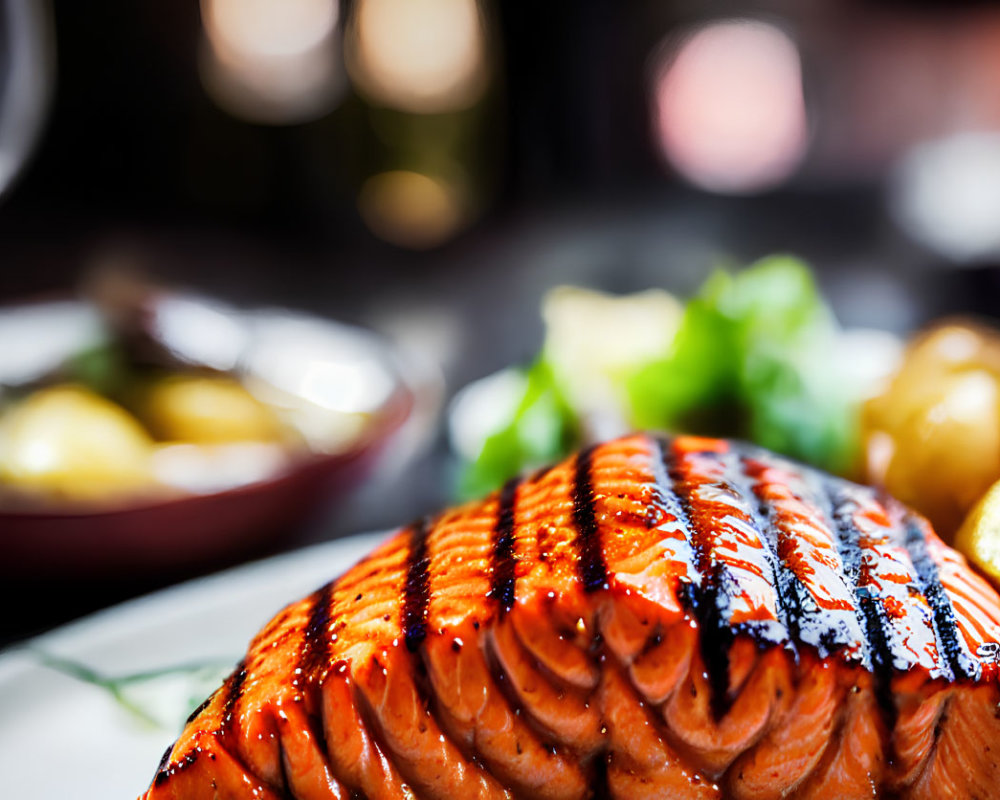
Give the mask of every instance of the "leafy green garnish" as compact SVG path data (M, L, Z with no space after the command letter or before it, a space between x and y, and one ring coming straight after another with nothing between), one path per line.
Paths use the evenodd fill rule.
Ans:
M696 420L691 413L726 405L736 400L732 378L739 358L733 347L729 321L720 308L721 297L728 291L732 280L728 273L716 272L708 280L699 294L688 302L671 352L639 369L623 379L629 399L632 422L639 428L676 428L690 416L690 426L714 428L714 423Z
M576 418L557 384L553 370L544 358L539 358L525 373L526 381L524 394L509 423L504 427L487 438L477 459L466 467L460 476L459 495L465 498L478 497L498 487L509 478L527 468L544 464L560 457L575 445L577 438Z
M765 447L842 474L854 466L858 447L857 408L848 391L851 381L839 371L837 352L840 330L804 262L788 256L770 256L736 273L719 269L708 278L697 295L688 302L669 350L651 361L614 372L624 397L621 416L636 428L746 438ZM467 467L460 486L467 498L497 487L507 478L539 462L557 459L580 445L581 417L587 410L572 407L544 353L528 371L524 396L510 423L487 440L478 459Z
M849 468L854 456L855 414L836 369L835 353L839 329L804 263L789 256L776 256L761 261L736 274L715 272L697 297L690 302L671 354L638 370L626 383L636 426L744 437L766 447L838 472Z
M743 435L761 445L836 472L849 470L855 451L856 409L846 390L849 382L840 372L837 358L838 326L818 292L806 267L793 259L772 259L741 275L746 279L737 318L737 345L742 354L738 378L740 398L748 412L747 427Z
M64 364L65 379L81 384L103 396L109 396L121 390L127 379L128 369L124 354L118 345L111 341L103 341L77 353Z

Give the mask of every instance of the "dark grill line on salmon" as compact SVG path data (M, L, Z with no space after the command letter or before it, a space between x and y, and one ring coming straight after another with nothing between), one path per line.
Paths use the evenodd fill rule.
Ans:
M888 621L884 611L869 589L860 585L862 558L857 528L852 523L850 510L851 500L830 481L826 485L833 509L833 518L841 545L842 557L845 564L857 565L853 575L853 585L859 611L863 619L870 668L874 678L874 692L886 728L890 731L894 729L897 715L892 695L891 684L894 673L892 652L884 627Z
M682 581L678 591L680 601L692 616L696 615L702 584L704 579L699 570L701 558L696 549L692 527L685 503L674 487L669 482L673 480L674 458L668 443L663 439L658 437L653 439L651 465L654 492L653 503L659 503L663 510L667 522L675 522L683 533L685 546L691 550L689 580Z
M427 636L426 622L429 599L429 571L430 563L427 551L427 541L430 531L430 524L428 518L422 518L411 525L409 540L409 553L403 606L404 620L404 633L406 646L412 652L416 651Z
M817 506L828 520L835 539L837 552L841 560L843 578L855 601L854 616L863 635L858 638L858 646L852 655L866 670L874 671L876 659L873 635L881 629L877 616L873 617L862 601L868 594L858 588L862 556L857 536L857 531L851 523L850 514L846 511L835 480L826 476L817 475L810 482L816 491ZM880 663L892 665L888 656L888 646L884 636L880 636Z
M757 462L745 455L740 455L738 461L740 469L734 474L734 483L749 497L756 501L748 504L750 513L765 546L765 555L773 574L776 593L778 623L788 631L788 638L784 645L797 656L797 643L801 641L801 624L810 613L803 598L808 595L808 591L793 571L788 560L780 557L789 532L780 528L773 518L773 506L766 503L757 492L759 488L752 473Z
M222 732L224 736L231 736L235 727L238 707L243 691L247 675L246 664L246 659L242 659L239 663L230 677L227 683L222 719Z
M928 553L925 536L920 523L912 514L905 512L903 516L905 543L920 580L922 593L933 611L938 650L946 661L950 673L955 679L968 680L978 680L981 674L981 667L965 651L959 641L953 606L941 583L938 568Z
M310 597L310 605L308 619L299 653L299 668L308 680L316 680L329 666L330 625L330 612L335 581L330 581Z
M506 614L513 606L515 599L516 583L514 546L515 514L517 491L522 482L520 477L515 477L506 482L500 493L492 555L492 567L491 594L497 603L501 615Z
M580 575L585 592L594 592L607 587L607 570L600 535L595 517L594 496L591 474L593 448L587 448L579 453L575 462L573 498L573 519L577 535Z
M684 517L687 521L696 560L695 566L701 577L700 585L693 587L690 596L693 600L693 612L701 631L701 651L712 692L711 705L716 720L721 719L729 707L729 649L734 638L732 628L727 623L724 612L727 595L722 587L726 579L725 564L714 559L711 532L697 526L692 488L685 477L678 458L671 448L663 447L665 467L668 475L673 480L675 493Z

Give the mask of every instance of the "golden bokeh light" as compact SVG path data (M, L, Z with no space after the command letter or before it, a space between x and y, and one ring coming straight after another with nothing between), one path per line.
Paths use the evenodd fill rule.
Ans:
M481 97L488 80L485 33L477 0L359 0L345 44L348 69L356 86L374 102L395 109L416 113L441 113L469 107Z
M408 170L393 170L374 175L365 182L359 194L358 205L362 218L373 233L383 240L404 248L418 250L428 249L444 243L458 231L466 220L462 192L454 182Z

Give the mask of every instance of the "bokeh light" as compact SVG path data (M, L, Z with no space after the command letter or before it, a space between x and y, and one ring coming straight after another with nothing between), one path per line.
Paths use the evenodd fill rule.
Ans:
M663 46L655 65L653 91L655 136L664 156L680 174L699 187L722 193L749 193L777 186L797 168L806 151L808 132L799 55L795 44L785 32L772 24L751 20L725 20L707 24L676 47Z
M212 33L213 42L218 48L245 56L293 56L311 50L325 41L331 34L337 21L338 11L336 3L329 0L204 0L202 5L205 24Z
M476 0L359 0L347 40L346 51L348 68L355 85L372 101L385 106L414 113L441 113L469 107L479 99L487 83L488 73L483 23Z
M275 124L293 124L313 119L330 111L338 102L346 85L337 26L339 13L337 0L201 0L205 39L201 60L202 81L207 91L219 105L234 115L251 121Z
M369 229L379 238L401 247L418 250L428 249L441 244L453 236L466 220L464 210L463 194L454 182L409 170L395 170L377 174L367 180L362 187L358 200L359 211Z
M898 222L914 239L955 261L961 262L1000 253L1000 133L966 133L923 144L912 149L898 164L890 188L890 205Z

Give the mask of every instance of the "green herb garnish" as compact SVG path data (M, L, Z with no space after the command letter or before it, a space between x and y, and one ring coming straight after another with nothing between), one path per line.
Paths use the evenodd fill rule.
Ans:
M634 428L744 438L781 453L841 474L849 472L857 459L857 401L848 391L853 381L836 358L841 330L818 290L807 265L789 256L770 256L736 273L717 269L685 307L674 336L662 353L640 363L624 362L615 370L603 365L619 391L621 419ZM558 459L579 446L589 410L562 384L544 352L528 371L525 393L510 423L487 439L478 458L466 466L461 483L463 496L474 496L501 485L504 480L543 461Z
M501 485L504 481L525 469L557 459L570 449L578 438L574 413L557 385L553 370L543 357L525 371L526 382L524 394L509 423L486 440L478 458L465 469L460 476L459 493L464 498L477 497Z
M215 685L232 667L232 663L213 662L209 661L175 665L156 669L115 676L106 675L78 661L62 657L34 648L28 648L29 652L44 666L106 691L117 704L146 725L159 728L170 727L140 703L128 696L127 689L138 684L148 684L171 677L186 676L200 689L203 685ZM203 694L193 691L189 700L189 707L186 713L193 711L201 701Z

